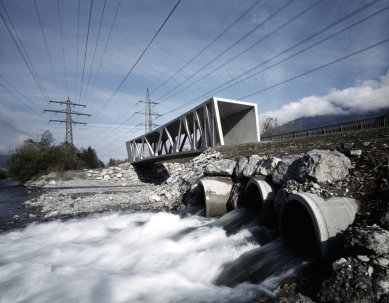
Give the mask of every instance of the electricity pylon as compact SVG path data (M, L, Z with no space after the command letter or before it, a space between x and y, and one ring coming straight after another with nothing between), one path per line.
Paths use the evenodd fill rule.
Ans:
M68 95L68 97L67 101L54 101L50 100L51 104L52 103L66 104L66 111L52 110L44 110L44 112L49 112L62 113L66 114L66 120L49 120L49 122L55 122L66 123L66 142L74 144L73 143L73 138L72 125L75 124L81 124L85 125L88 123L80 122L74 122L72 119L72 115L74 114L78 115L91 116L90 114L85 114L77 112L72 111L72 106L77 106L86 107L86 105L81 104L77 104L70 101Z
M137 125L144 125L145 127L145 133L146 133L150 132L153 128L159 126L155 124L154 124L152 120L152 116L157 116L157 117L161 116L161 115L151 110L152 105L156 105L160 103L151 101L149 95L149 91L147 88L146 98L145 100L141 100L137 102L140 103L145 103L145 111L140 111L133 114L140 114L145 115L145 122Z

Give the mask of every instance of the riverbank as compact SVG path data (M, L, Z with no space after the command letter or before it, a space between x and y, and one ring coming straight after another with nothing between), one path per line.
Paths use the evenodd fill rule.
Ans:
M389 142L389 130L385 128L356 132L310 137L280 141L219 147L210 149L185 164L159 164L145 168L138 168L127 164L106 170L98 170L50 174L29 182L28 186L41 188L42 194L38 197L29 198L24 205L38 210L42 221L76 218L108 211L134 210L174 212L197 204L195 192L198 181L204 178L212 178L222 175L233 180L234 186L229 201L230 208L234 208L244 203L243 189L248 179L252 177L274 182L278 198L283 199L293 192L305 192L314 193L326 199L336 196L353 198L357 200L360 207L352 227L345 232L346 248L341 258L332 263L324 264L319 275L315 268L311 268L302 276L291 282L294 287L284 289L300 292L311 297L318 302L360 302L355 300L367 299L371 302L385 302L389 288L388 252L389 242L388 166ZM325 167L319 160L325 156L339 158L343 164L329 170L338 170L335 177L326 175L318 176L314 174L318 166ZM282 172L283 164L287 169L296 160L299 175L292 169L293 174L286 176ZM348 274L350 269L356 272L352 275Z

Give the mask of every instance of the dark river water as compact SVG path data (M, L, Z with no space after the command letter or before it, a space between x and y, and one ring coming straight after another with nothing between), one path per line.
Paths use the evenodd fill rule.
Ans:
M24 186L19 185L19 183L10 179L1 179L0 182L0 232L3 232L12 228L17 228L25 226L27 224L36 220L37 219L29 216L31 211L23 207L23 202L31 198L35 193L36 195L36 190L32 191ZM19 220L11 220L15 215L19 216Z
M308 262L291 252L280 238L274 240L272 232L262 226L257 215L238 209L219 219L209 219L196 215L201 210L195 209L195 215L141 212L115 212L79 219L41 223L32 223L26 219L22 221L25 227L3 230L0 234L0 302L151 302L197 302L245 302L261 296L273 297L282 281L296 275ZM18 215L24 218L29 212L20 204L29 198L28 190L9 180L1 182L1 222L9 222L11 216Z

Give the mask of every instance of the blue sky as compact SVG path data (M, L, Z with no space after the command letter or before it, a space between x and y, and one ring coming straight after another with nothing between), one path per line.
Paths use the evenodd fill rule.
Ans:
M145 97L147 87L152 100L161 103L152 109L163 115L154 122L162 125L212 96L257 103L260 116L272 115L284 123L302 116L312 116L331 113L346 113L355 114L372 109L382 108L389 105L389 41L280 85L275 85L389 39L389 1L299 0L292 1L286 0L182 0L152 43L115 95L111 97L147 46L176 4L177 0L151 1L93 0L89 30L87 36L91 1L87 0L76 0L35 0L42 25L41 29L34 0L1 0L0 11L14 34L19 37L45 92L41 92L2 20L0 24L0 154L5 154L22 143L27 138L35 138L46 129L50 129L58 143L65 140L65 124L48 123L49 119L65 119L63 114L43 113L43 109L63 110L64 106L48 103L47 99L65 101L69 95L71 101L87 105L85 109L74 107L75 111L92 114L90 118L73 116L75 121L87 122L87 126L73 125L74 143L78 148L92 146L105 163L110 158L126 158L125 142L145 132L137 125L145 120L143 116L132 114L143 109L137 102ZM42 28L47 42L48 52L45 45ZM118 12L113 25L116 8ZM369 4L365 9L357 10Z

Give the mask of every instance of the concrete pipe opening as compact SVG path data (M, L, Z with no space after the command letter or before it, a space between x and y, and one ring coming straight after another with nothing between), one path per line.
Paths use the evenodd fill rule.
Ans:
M223 216L227 211L227 207L226 205L228 201L232 187L232 180L225 178L221 178L219 179L211 179L201 180L198 185L196 191L196 200L197 204L205 204L205 209L206 217L216 217Z
M277 221L275 212L273 206L273 202L275 195L275 191L273 185L265 181L253 179L250 179L246 186L245 191L245 206L252 207L258 209L262 215L262 221L264 225L273 227L277 225Z
M350 198L335 197L325 201L324 199L316 195L307 193L290 194L288 199L281 209L279 220L280 235L287 241L293 242L294 246L298 247L306 253L315 253L321 257L331 260L339 256L343 247L343 231L354 221L355 215L358 211L358 206L355 200Z

